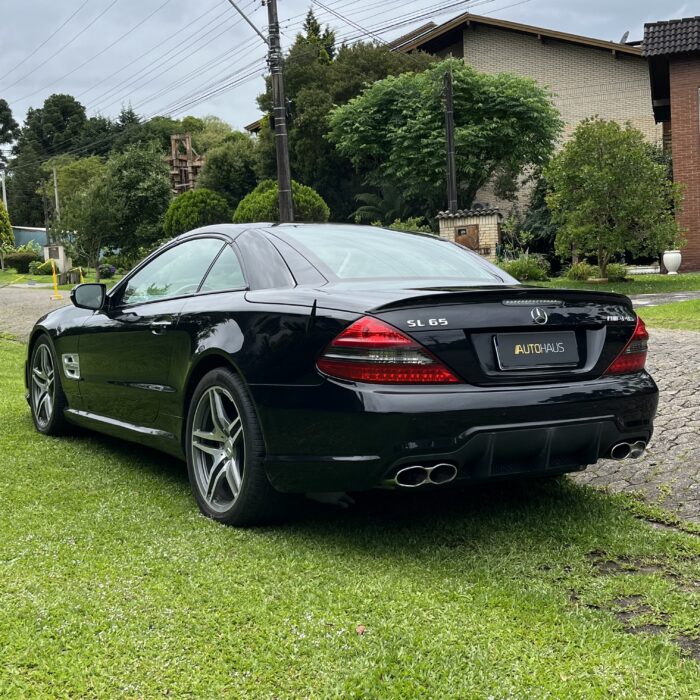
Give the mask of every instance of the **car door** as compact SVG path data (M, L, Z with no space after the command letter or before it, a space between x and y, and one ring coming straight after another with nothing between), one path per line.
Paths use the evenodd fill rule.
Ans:
M171 246L139 268L120 284L104 309L94 313L84 324L79 341L79 353L81 372L81 393L84 407L88 412L136 425L150 426L157 420L163 397L174 390L170 382L172 353L177 321L186 299L195 294L224 243L220 238L199 237Z

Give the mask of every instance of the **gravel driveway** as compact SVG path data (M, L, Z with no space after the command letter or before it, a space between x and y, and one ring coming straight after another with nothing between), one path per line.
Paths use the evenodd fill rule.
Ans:
M652 329L648 365L661 390L659 409L655 424L655 435L647 453L641 460L603 461L572 477L578 482L617 491L640 493L650 502L661 506L685 519L700 522L700 333ZM51 289L25 289L6 287L0 289L0 333L8 333L21 340L26 340L35 320L49 311L69 303L67 292L63 292L64 301L50 301Z

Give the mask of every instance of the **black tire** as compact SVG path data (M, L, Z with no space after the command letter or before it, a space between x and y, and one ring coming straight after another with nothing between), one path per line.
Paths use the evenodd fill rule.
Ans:
M241 379L233 372L223 367L208 372L201 380L194 391L188 410L185 447L190 485L201 512L208 517L227 525L248 526L264 524L279 520L287 515L290 498L274 489L267 478L264 466L265 445L253 403ZM227 420L214 419L215 407L220 400ZM224 439L217 428L219 424L225 428Z
M30 356L28 381L31 413L36 430L45 435L54 436L63 435L70 432L70 425L66 420L63 412L67 405L67 400L62 388L60 367L56 355L50 342L46 335L40 335L32 347ZM45 360L50 359L52 370L50 381L46 381ZM41 385L47 387L45 393L41 392ZM47 403L46 395L50 401L50 409ZM40 371L42 376L36 373Z

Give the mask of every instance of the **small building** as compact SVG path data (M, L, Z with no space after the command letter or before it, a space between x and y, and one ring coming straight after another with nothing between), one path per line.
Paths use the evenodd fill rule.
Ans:
M491 261L495 261L500 252L500 247L502 242L501 225L503 217L499 209L486 206L467 210L459 210L455 212L442 211L438 214L439 230L440 237L457 242L478 253Z
M651 98L656 121L663 125L664 147L672 153L674 180L685 185L683 208L677 213L677 220L687 239L688 245L683 251L682 271L700 270L700 17L689 18L646 24L642 51L648 61L651 81Z
M25 245L32 241L42 247L48 244L48 236L45 228L18 226L13 225L12 227L14 235L15 245L20 246Z

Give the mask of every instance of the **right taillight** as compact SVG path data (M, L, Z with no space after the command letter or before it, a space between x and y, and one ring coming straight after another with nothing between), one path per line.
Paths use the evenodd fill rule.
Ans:
M329 376L340 379L360 382L384 384L452 384L460 381L449 369L421 345L393 326L373 317L362 317L343 330L325 349L317 363L318 370Z
M621 374L638 372L644 369L647 356L648 344L648 340L649 336L644 323L641 318L637 317L637 323L634 332L632 336L624 348L606 371L606 374Z

